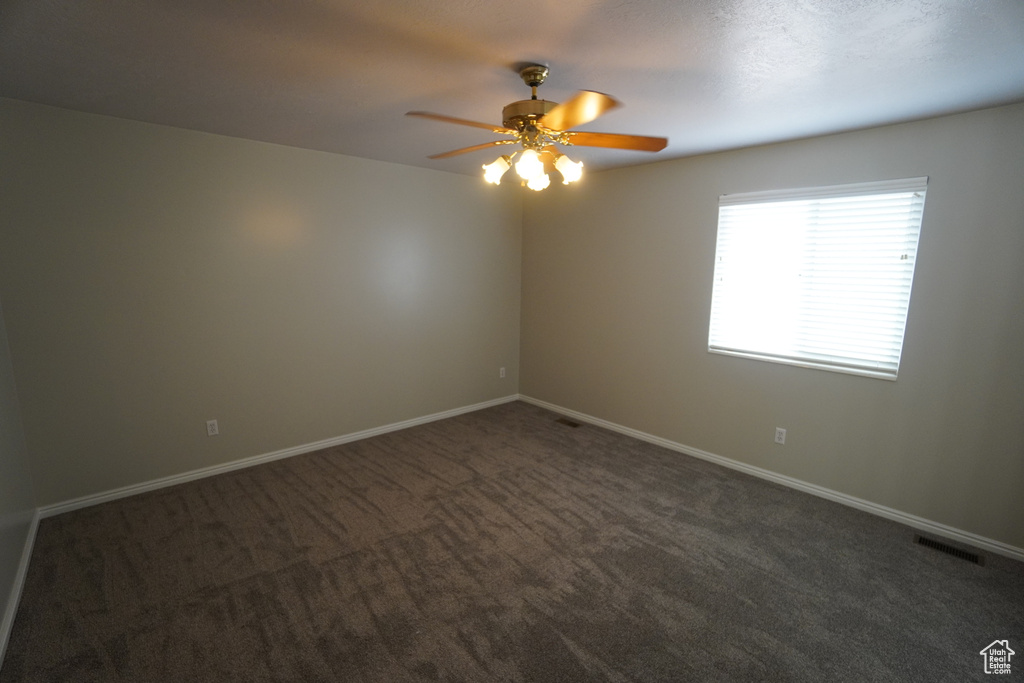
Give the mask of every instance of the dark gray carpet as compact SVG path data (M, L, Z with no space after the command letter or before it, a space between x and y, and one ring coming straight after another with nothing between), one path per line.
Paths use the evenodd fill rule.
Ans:
M990 554L982 567L915 544L907 527L594 427L563 427L550 412L522 403L512 403L431 424L68 513L42 522L0 682L37 681L374 681L951 681L986 680L979 651L998 637L1020 653L1007 680L1024 678L1024 564Z

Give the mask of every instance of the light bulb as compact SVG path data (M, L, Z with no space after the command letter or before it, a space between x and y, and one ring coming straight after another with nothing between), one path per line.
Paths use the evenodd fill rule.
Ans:
M516 171L523 179L528 181L544 173L543 164L536 150L532 149L526 149L515 166Z
M549 186L550 182L549 174L542 173L535 176L527 181L527 187L535 191L539 191L544 189Z
M567 184L579 180L582 175L583 162L574 162L565 155L559 155L555 163L556 169L560 172L563 177L563 184Z
M490 164L481 166L485 170L484 177L485 181L496 185L500 184L501 178L511 165L509 156L503 155Z

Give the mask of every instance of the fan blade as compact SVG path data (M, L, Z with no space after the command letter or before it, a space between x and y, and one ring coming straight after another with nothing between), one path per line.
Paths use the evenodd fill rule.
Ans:
M568 142L573 145L658 152L668 145L668 138L622 134L587 132L567 132Z
M594 91L581 91L568 100L558 105L542 117L540 123L549 130L564 131L589 122L597 118L613 108L620 106L619 102L610 96Z
M407 116L415 116L439 121L443 122L480 128L497 133L506 134L515 134L514 130L500 126L453 117L424 111L411 111L406 113Z
M442 159L496 146L513 144L517 141L511 140L499 140L484 143L443 153L427 156L431 159Z

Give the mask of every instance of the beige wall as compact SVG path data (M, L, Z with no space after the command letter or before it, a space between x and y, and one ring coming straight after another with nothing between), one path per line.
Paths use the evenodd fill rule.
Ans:
M10 627L13 621L17 598L12 589L15 585L16 579L35 509L35 498L21 421L20 409L15 385L2 308L0 306L0 662L2 662Z
M39 506L509 395L518 392L681 443L1024 548L1024 314L1024 107L1020 106L595 174L577 186L528 195L523 208L517 186L482 191L478 179L76 113L0 99L0 290ZM707 354L706 341L718 194L901 177L931 176L901 375L896 383ZM1 462L5 482L27 480L23 456ZM518 381L520 260L522 267L522 384ZM218 418L223 435L206 438L204 420ZM771 443L775 425L789 429L786 447ZM20 498L9 510L21 517L31 504Z
M524 206L523 273L522 394L1022 548L1024 545L1024 235L1024 106L1017 105L926 121L594 174L578 185L529 196ZM929 175L930 181L899 380L891 382L710 354L706 351L718 196L727 193L888 179ZM789 429L785 447L772 443L776 425Z
M515 186L484 193L475 178L90 115L0 99L0 287L39 506L512 395L518 391L521 200ZM221 436L206 437L205 420L219 419Z

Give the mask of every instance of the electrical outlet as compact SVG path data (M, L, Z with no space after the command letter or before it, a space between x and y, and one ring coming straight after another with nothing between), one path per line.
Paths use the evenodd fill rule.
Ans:
M784 445L786 438L786 429L777 427L775 431L775 436L774 440L776 444Z
M217 420L209 420L206 422L207 436L214 436L219 435L219 428Z
M506 374L506 369L502 366L499 370L499 377L501 378L505 378Z

